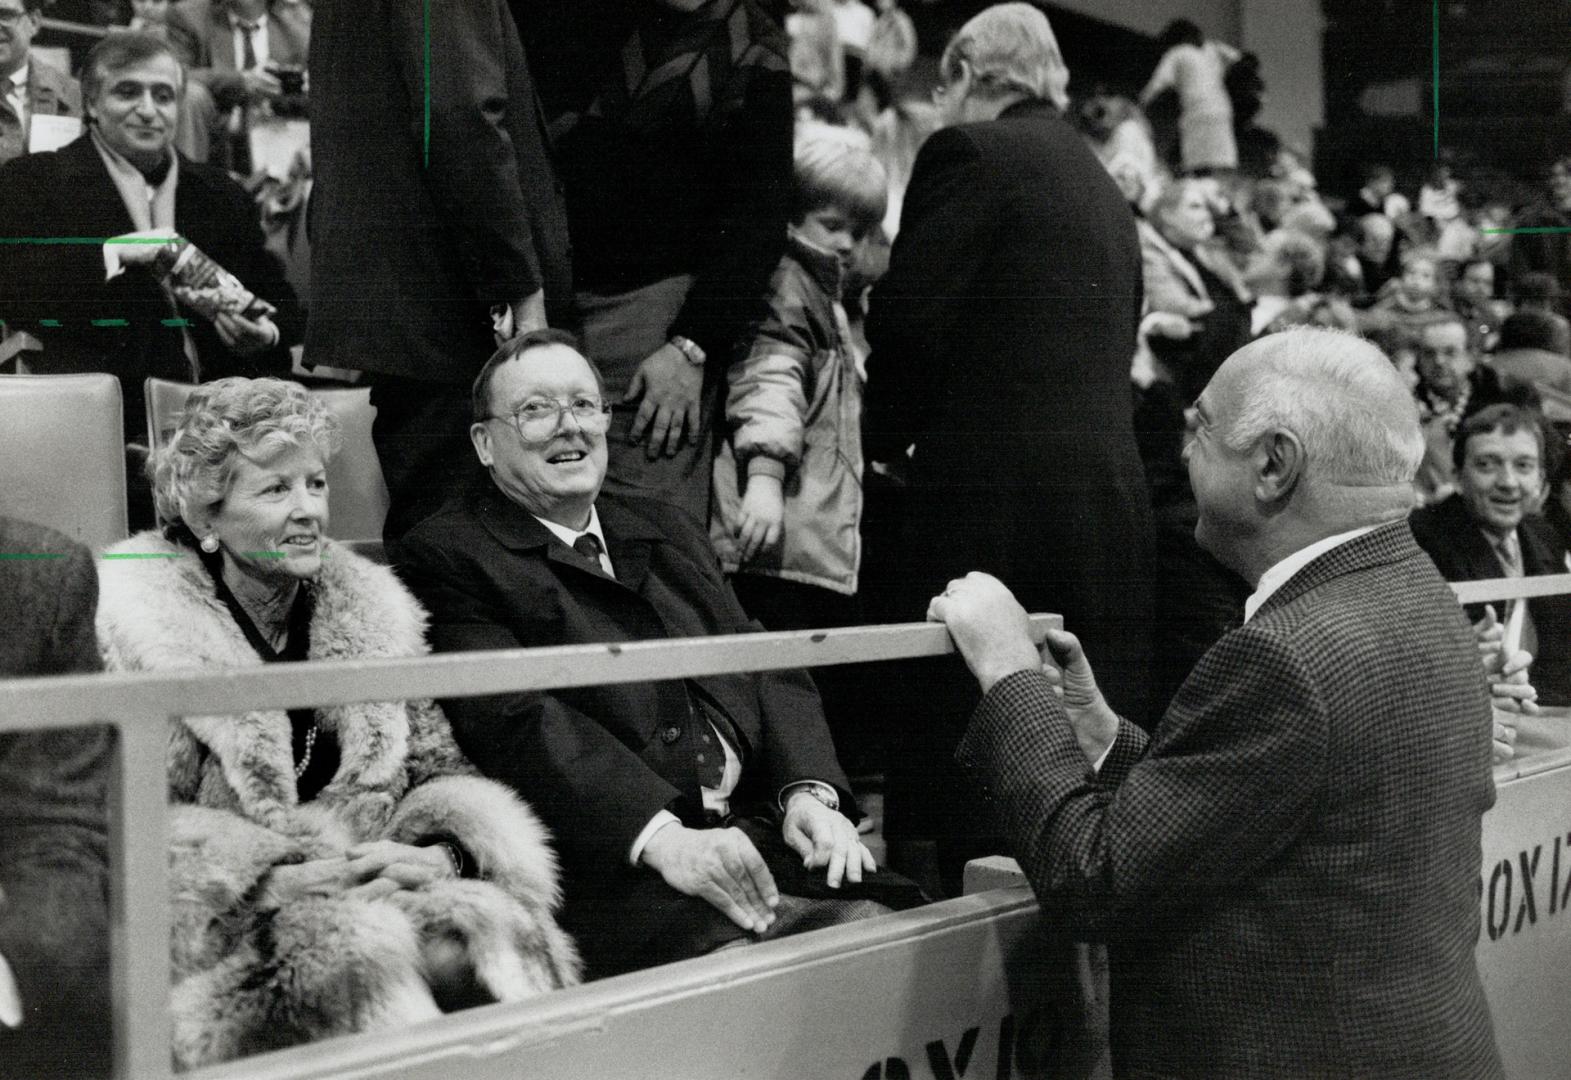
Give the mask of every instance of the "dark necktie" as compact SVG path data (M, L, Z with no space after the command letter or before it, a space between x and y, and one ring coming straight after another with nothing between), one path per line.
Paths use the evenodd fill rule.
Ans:
M257 67L258 63L254 42L255 36L260 28L260 23L255 21L241 21L239 25L243 36L242 70L251 70Z
M600 557L604 549L598 537L592 533L586 532L575 539L572 546L575 551L591 563L598 569L605 570Z

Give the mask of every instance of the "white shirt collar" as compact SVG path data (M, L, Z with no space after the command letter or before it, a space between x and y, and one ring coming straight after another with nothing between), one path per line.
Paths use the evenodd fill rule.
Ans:
M19 93L25 91L30 75L30 59L25 59L20 68L9 76L10 87L11 91Z
M601 525L597 509L592 504L590 517L586 528L582 530L574 530L558 523L535 515L536 519L567 546L571 548L580 535L593 534L601 545L600 561L607 574L614 577L609 556L609 549Z
M1262 575L1255 591L1246 599L1244 607L1244 622L1248 623L1268 599L1291 579L1300 570L1320 556L1375 529L1378 525L1371 525L1326 537L1297 551L1276 563Z

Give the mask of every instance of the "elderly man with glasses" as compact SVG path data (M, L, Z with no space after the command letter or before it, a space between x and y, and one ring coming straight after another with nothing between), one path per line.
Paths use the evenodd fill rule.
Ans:
M915 887L878 869L853 825L852 797L810 679L798 670L517 693L443 702L461 749L484 773L514 786L545 819L558 843L566 890L564 917L594 977L700 954L720 947L874 915L919 900ZM540 330L518 337L494 354L475 380L470 434L479 462L490 473L392 545L393 561L432 615L431 640L437 652L666 638L757 631L724 581L702 523L663 501L604 494L610 409L598 371L563 330Z

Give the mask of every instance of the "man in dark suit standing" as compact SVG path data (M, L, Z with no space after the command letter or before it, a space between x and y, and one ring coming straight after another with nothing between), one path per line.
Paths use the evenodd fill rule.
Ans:
M852 825L852 797L810 679L800 670L590 687L443 701L460 748L484 773L515 786L551 828L562 858L566 891L563 924L573 933L593 977L703 953L749 935L770 937L888 910L873 900L913 903L914 889L879 872ZM393 544L393 561L432 615L431 642L438 652L721 634L756 630L723 579L703 525L664 501L604 494L610 407L597 372L565 331L547 330L524 335L497 352L475 381L471 438L488 475Z
M1543 498L1545 482L1543 422L1534 413L1510 403L1497 403L1478 410L1459 424L1452 448L1457 491L1444 501L1415 511L1410 521L1414 536L1448 582L1567 573L1567 548L1544 519L1534 512ZM1530 676L1541 703L1558 706L1571 703L1571 597L1552 596L1514 602L1502 612L1513 648L1519 647L1535 657ZM1474 620L1485 617L1482 605L1467 610Z
M377 414L372 432L392 502L384 532L390 541L440 505L472 462L466 439L470 382L498 339L558 322L572 287L565 212L547 151L547 138L515 18L526 7L515 0L423 4L399 0L316 0L310 63L314 189L310 210L312 294L306 344L308 363L369 372Z
M46 1078L109 1075L108 908L106 788L112 742L108 728L0 732L0 1068L7 1076ZM0 517L0 631L0 678L89 672L101 669L94 629L98 582L90 552L52 530Z
M1226 634L1200 661L1150 738L1110 709L1073 634L1048 633L1053 664L1044 665L1020 607L994 577L973 573L933 600L929 616L946 622L985 694L960 747L1044 906L1078 931L1109 942L1113 1068L1118 1077L1500 1077L1501 1071L1476 961L1482 814L1493 804L1489 692L1471 630L1405 522L1423 443L1412 398L1386 357L1368 343L1331 331L1300 329L1266 337L1233 354L1202 392L1185 456L1199 507L1198 542L1255 586L1241 627Z
M1133 431L1129 374L1141 304L1141 256L1132 214L1116 186L1063 114L1068 76L1046 16L1028 4L989 7L961 29L942 57L940 106L949 125L926 140L915 164L888 273L875 288L869 314L868 457L905 475L899 534L878 554L877 537L869 540L870 591L891 591L880 617L895 621L915 616L923 599L954 575L977 567L1009 579L1032 609L1060 612L1096 645L1112 700L1130 716L1145 720L1150 644L1130 627L1151 625L1153 558L1149 500ZM907 683L916 691L900 722L922 716L923 741L899 737L886 799L891 843L939 836L949 877L985 845L963 836L975 819L948 762L967 703L957 696L954 665L922 664Z

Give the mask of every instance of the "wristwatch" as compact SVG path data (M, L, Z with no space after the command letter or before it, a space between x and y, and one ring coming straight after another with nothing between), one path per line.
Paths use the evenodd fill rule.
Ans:
M801 781L789 785L782 791L779 803L782 814L785 810L785 804L788 798L799 793L806 794L822 803L831 810L839 812L840 802L836 790L830 785L816 781Z
M707 354L698 344L685 336L674 335L669 339L669 343L680 351L688 362L697 368L705 365L707 360Z

